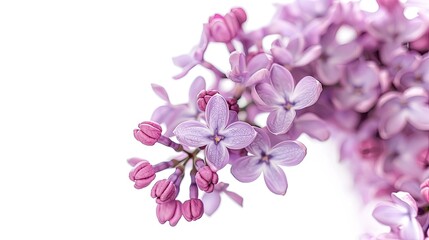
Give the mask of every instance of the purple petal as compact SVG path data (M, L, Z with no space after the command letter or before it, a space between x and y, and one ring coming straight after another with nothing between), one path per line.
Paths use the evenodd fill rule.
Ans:
M207 126L214 131L219 131L225 128L228 122L229 114L229 108L227 103L223 96L219 94L215 94L217 95L212 96L208 102L206 107L205 118L206 116Z
M231 70L228 74L228 78L229 78L233 81L241 83L245 80L245 75L244 73L246 69L245 55L242 53L236 51L231 54L229 60L231 66Z
M303 52L305 46L305 42L304 38L300 33L299 35L292 37L287 44L287 49L291 54L295 56L295 57Z
M271 82L275 90L283 96L284 98L289 99L293 91L295 83L293 78L291 74L287 69L282 66L277 64L273 64L271 68Z
M295 103L294 108L297 109L302 109L312 105L317 101L322 91L322 87L321 83L314 78L310 76L307 76L300 80L296 86L296 87L292 95L290 100Z
M169 103L170 102L168 94L164 88L162 86L152 83L151 85L153 90L160 98Z
M255 86L256 93L257 93L259 97L263 102L265 104L269 106L281 105L285 103L285 101L277 92L273 87L273 86L267 83L263 83Z
M301 143L297 141L283 141L274 146L272 149L269 153L271 156L270 161L271 161L278 165L287 166L294 166L302 162L302 161L306 155L306 147Z
M206 126L201 123L197 121L190 120L190 121L183 122L178 125L173 132L177 138L179 142L187 146L192 147L199 147L204 146L212 142L209 137L214 134Z
M250 145L246 148L248 152L252 153L253 155L260 156L262 152L263 152L267 153L271 146L270 139L268 135L264 129L258 128L254 128L257 133L257 134L255 138Z
M193 57L188 54L184 54L173 58L173 63L177 66L183 68L187 67L187 66L192 64L196 60Z
M303 52L302 56L298 59L294 65L300 67L298 66L303 66L308 64L320 56L322 52L322 48L320 45L316 45L310 47Z
M384 117L380 120L379 131L381 136L386 139L400 132L405 126L407 122L406 113L405 111L401 111L394 114L392 114L388 116Z
M205 78L198 76L192 83L189 90L189 104L192 104L196 106L197 102L197 96L200 92L206 88L206 83L204 79Z
M416 128L420 130L429 130L429 107L420 103L410 103L409 111L408 116L410 124L414 126Z
M269 70L264 68L256 72L252 75L250 77L246 82L245 85L248 86L252 86L260 82L264 82L268 80L269 78Z
M302 132L305 133L311 137L316 139L320 141L324 141L328 139L330 137L330 133L325 122L315 115L316 114L311 113L307 113L302 115L294 121L294 127L298 132Z
M422 36L426 31L428 26L427 23L423 22L420 18L415 18L407 21L407 25L404 30L401 34L399 38L400 42L407 42L415 40Z
M243 197L242 197L239 195L237 193L225 190L226 191L224 191L226 195L230 197L231 199L242 207L243 205Z
M407 224L401 227L400 233L401 239L410 239L423 240L424 238L422 226L420 224L416 219L411 219L411 221Z
M264 174L264 179L266 184L270 191L276 194L281 195L285 195L287 190L288 185L287 181L286 176L281 168L273 164L270 164L265 166L263 170Z
M247 70L249 75L253 75L255 72L260 70L261 69L266 68L266 69L270 67L271 61L265 53L261 53L254 56L254 57L250 59L247 65Z
M221 200L220 193L217 191L215 191L211 193L205 193L202 198L202 199L204 206L204 210L207 215L211 216L218 208L220 204Z
M356 58L360 55L362 51L362 47L356 42L353 42L355 41L342 45L337 46L335 49L332 49L333 52L330 54L332 54L328 61L329 61L330 64L343 64L347 63Z
M337 83L339 81L343 74L343 70L342 66L339 65L329 64L323 61L319 60L316 63L316 71L318 75L320 78L321 82L327 85L333 85Z
M231 167L231 172L234 177L241 182L251 182L256 180L260 175L262 171L263 164L260 161L258 157L250 156L246 156L236 160L234 164Z
M396 227L401 225L407 222L408 220L408 215L406 209L403 208L395 204L386 202L384 203L380 203L374 210L372 214L375 219L381 223L388 226L392 227Z
M219 134L225 137L222 141L222 145L223 143L227 148L232 149L241 149L246 147L250 144L251 144L256 135L256 131L254 130L252 126L247 123L239 121L238 121L229 125L228 127L221 131L219 131Z
M284 109L279 109L270 113L267 119L267 127L270 132L277 135L282 134L287 132L291 126L296 114L295 110L291 109L287 111Z
M271 48L271 52L276 62L280 63L281 64L291 65L293 61L293 57L291 53L285 49L279 46L274 46Z
M417 215L418 210L416 202L412 196L407 192L399 191L401 192L395 192L391 194L392 199L396 204L400 205L404 208L408 210L409 214L414 217Z
M216 144L213 141L208 144L207 145L205 149L205 155L209 165L214 171L217 171L221 169L227 165L229 161L229 154L228 150L222 143Z

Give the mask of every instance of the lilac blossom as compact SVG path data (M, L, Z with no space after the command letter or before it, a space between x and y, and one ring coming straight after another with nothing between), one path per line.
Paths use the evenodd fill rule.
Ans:
M380 98L378 105L378 111L380 114L380 120L379 129L380 135L384 138L389 138L395 134L399 133L406 125L408 123L420 130L429 130L429 107L427 103L428 99L427 93L421 88L415 87L406 90L402 93L398 92L388 92Z
M265 130L256 128L257 134L255 139L247 148L248 152L253 155L243 157L235 161L231 168L231 172L236 179L242 182L251 182L255 180L263 173L265 182L270 191L276 194L283 195L286 193L288 185L286 176L280 166L293 166L297 165L302 161L306 154L306 147L300 142L287 140L279 143L274 146L271 146L270 140Z
M235 82L240 83L246 86L251 86L259 82L267 79L269 74L269 70L268 70L271 65L272 61L266 53L261 53L251 57L250 60L247 60L245 54L238 52L233 52L230 56L229 62L230 60L231 70L227 74L228 78Z
M381 223L392 228L392 229L397 230L401 239L406 240L423 240L424 238L423 234L422 227L416 218L418 210L415 201L408 192L398 192L391 195L393 202L387 202L379 203L374 210L373 213L374 218Z
M424 58L420 60L421 59L417 60L417 64L416 64L415 68L407 70L402 72L399 77L396 78L396 85L400 87L404 87L407 88L416 86L417 87L421 87L425 89L427 91L429 91L429 56L425 56Z
M305 77L299 81L296 86L293 78L290 72L285 68L277 64L273 64L270 71L270 84L266 83L263 83L256 85L255 90L262 102L263 107L267 108L270 112L267 121L268 129L275 134L281 134L287 132L291 125L296 115L296 111L312 105L317 101L322 90L322 86L317 80L310 76Z
M227 190L229 186L229 184L222 182L220 182L214 186L214 191L209 193L205 193L202 198L202 200L204 204L204 210L207 215L211 216L218 208L221 202L221 193L224 193L236 203L241 206L243 206L243 199L241 196L234 192Z
M228 149L242 149L249 145L253 140L256 134L255 130L247 123L239 121L228 124L229 118L229 110L227 102L221 94L215 94L208 102L205 113L206 124L196 121L187 121L178 125L174 131L174 133L178 140L183 144L190 147L201 147L205 146L205 153L207 161L214 170L222 169L229 162L229 156Z

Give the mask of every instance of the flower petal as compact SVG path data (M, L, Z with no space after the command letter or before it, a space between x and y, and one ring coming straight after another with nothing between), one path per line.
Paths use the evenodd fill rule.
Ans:
M258 157L252 156L246 156L236 160L234 164L231 167L231 172L234 177L241 182L251 182L256 180L260 175L262 171L263 164L260 161Z
M245 83L246 86L252 86L260 82L263 82L268 80L269 78L269 70L264 68L257 71L249 77L249 78Z
M420 130L429 130L429 108L426 104L418 103L412 103L408 104L410 105L408 112L408 119L411 125Z
M285 103L285 101L277 92L273 87L273 86L267 83L262 83L255 86L256 93L263 102L265 104L269 106L281 105Z
M271 68L271 82L275 90L286 99L289 99L293 91L295 85L294 80L292 75L287 69L282 66L277 64L273 64Z
M227 103L225 99L222 95L218 94L217 94L213 96L212 96L208 102L206 108L205 116L206 118L207 124L211 130L216 131L217 131L221 130L225 128L228 122L229 114L229 108Z
M327 127L327 124L321 119L314 114L312 113L306 113L298 117L294 122L294 129L299 132L301 133L305 133L311 137L316 139L320 141L324 141L328 139L330 136L330 132Z
M192 105L196 106L197 102L197 97L200 92L206 88L206 83L203 77L199 76L192 82L191 87L190 85L188 100L189 98L189 104Z
M269 68L271 61L268 57L268 55L264 53L261 53L256 55L250 59L247 65L247 69L249 76L254 74L257 71L264 68Z
M243 205L243 197L242 197L239 195L237 193L226 190L225 189L224 193L231 198L231 199L242 207Z
M191 121L186 121L181 123L177 126L173 132L177 138L179 142L187 146L192 147L199 147L204 146L211 142L212 142L209 137L213 135L211 131L206 126L201 123L197 121L189 120Z
M423 240L424 238L422 226L420 224L415 218L413 218L407 224L401 227L400 232L401 239L410 240L415 240L413 239L419 240Z
M160 98L169 103L170 102L168 94L164 88L164 87L161 86L157 84L152 83L151 86L153 90Z
M208 144L207 145L205 149L205 155L209 165L212 169L212 170L217 171L221 169L226 166L229 161L229 154L228 150L222 143L216 144L213 141Z
M227 148L232 149L241 149L246 147L250 144L251 144L254 139L256 135L256 132L252 126L247 123L239 121L238 121L231 124L226 128L218 133L225 137L224 138L221 143L227 147Z
M308 64L320 56L322 52L322 48L320 45L316 45L310 47L303 52L302 56L298 59L294 65L300 67L298 66L303 66Z
M270 191L276 194L281 195L285 195L287 190L288 185L287 181L286 176L281 168L276 165L272 164L269 164L265 166L263 170L264 174L264 179L266 184Z
M202 198L202 199L204 206L204 211L207 215L211 216L218 208L220 204L221 200L220 193L217 191L216 191L209 193L205 193Z
M314 78L310 76L306 76L298 82L290 100L295 103L294 108L297 109L302 109L312 105L317 101L322 91L322 87L321 83Z
M266 134L266 130L259 128L254 128L257 133L256 136L250 145L246 147L247 151L253 154L253 155L260 156L262 152L263 152L267 153L268 151L271 147L270 139L267 133Z
M405 126L407 122L407 116L405 111L400 111L395 114L391 114L387 116L382 117L380 121L379 128L379 132L382 138L386 139L400 132Z
M280 134L286 133L289 129L290 128L295 117L296 113L294 109L289 109L291 110L287 111L284 109L279 109L270 113L267 119L267 127L270 132L277 135Z
M298 164L303 160L306 155L306 147L301 143L297 141L291 141L287 140L279 143L275 145L269 153L270 157L271 155L270 161L273 162L278 165L287 166L294 166Z
M388 226L392 227L396 227L401 225L407 222L408 220L408 215L406 209L399 206L395 204L388 202L384 202L377 205L372 214L375 219L381 223Z

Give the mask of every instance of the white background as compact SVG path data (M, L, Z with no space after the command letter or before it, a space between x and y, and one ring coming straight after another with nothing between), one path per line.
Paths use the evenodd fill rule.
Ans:
M0 1L0 239L233 239L356 239L363 229L358 198L353 191L352 181L343 167L337 164L337 152L328 144L314 144L307 141L308 155L300 166L285 169L290 184L286 196L277 196L269 192L262 179L246 185L231 179L228 168L220 172L221 180L231 183L230 190L240 193L244 198L244 209L225 197L219 210L211 217L205 216L197 222L188 223L182 218L176 228L159 224L155 215L155 202L149 195L150 189L136 190L128 177L129 167L125 159L132 157L146 158L154 163L175 155L161 146L145 147L133 138L132 131L139 122L149 119L153 110L162 103L151 90L150 83L165 85L174 103L183 103L186 99L189 85L197 73L193 73L178 82L170 78L181 70L173 66L171 57L188 52L199 40L202 24L214 13L226 13L233 6L243 6L248 14L247 30L268 23L275 9L268 1L177 1L77 1ZM217 46L210 51L219 53L219 66L228 67L228 56L225 48ZM187 192L187 181L181 191ZM186 198L185 194L180 194L182 201Z

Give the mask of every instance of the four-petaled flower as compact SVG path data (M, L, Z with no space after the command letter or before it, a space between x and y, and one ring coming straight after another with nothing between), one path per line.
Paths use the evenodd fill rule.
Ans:
M235 178L242 182L251 182L257 179L263 171L264 175L264 179L267 186L273 193L283 195L286 193L288 185L286 177L279 165L286 166L294 166L300 163L306 155L306 147L301 143L297 141L288 140L280 142L274 146L271 146L270 139L264 129L255 128L257 135L253 142L246 148L252 155L243 157L238 159L232 164L231 171Z
M242 149L246 147L252 142L256 135L255 130L247 123L240 121L230 123L229 110L228 105L224 97L219 94L215 94L208 102L205 113L206 124L193 120L184 122L178 125L173 132L180 143L190 147L201 147L205 146L205 153L206 159L210 167L216 171L223 168L229 161L229 154L228 149Z
M277 64L272 64L270 76L271 84L263 83L256 85L255 89L257 94L262 101L262 105L270 111L267 121L268 130L274 134L282 134L288 131L296 115L296 111L313 105L318 99L322 90L322 84L314 78L310 76L305 77L299 81L297 85L295 86L294 80L290 72L285 68Z

